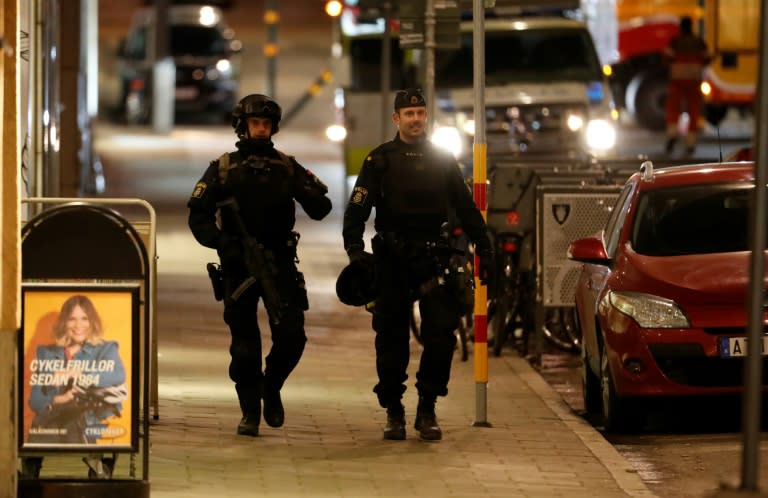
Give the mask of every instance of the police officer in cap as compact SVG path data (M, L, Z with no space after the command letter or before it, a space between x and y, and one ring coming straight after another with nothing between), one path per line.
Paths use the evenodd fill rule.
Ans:
M304 311L309 308L303 274L296 267L298 234L294 232L296 201L313 220L322 220L332 208L325 184L294 159L275 148L271 138L278 131L281 114L280 106L268 96L252 93L236 103L232 116L232 125L238 138L235 151L226 153L211 163L197 183L188 202L189 213L188 224L198 243L218 251L223 282L224 320L229 327L231 335L229 376L234 383L242 412L237 434L258 437L262 402L265 422L272 427L281 427L284 421L284 411L280 395L282 386L301 358L305 346ZM261 247L268 273L279 298L279 320L270 315L272 345L262 370L262 347L257 317L257 306L260 299L266 302L266 286L253 279L253 261L246 261L246 242Z
M457 294L440 279L449 263L451 252L445 249L446 226L460 225L469 236L479 257L481 283L485 285L492 267L492 248L483 217L474 202L455 158L448 152L433 145L426 137L426 104L421 91L412 88L397 92L392 117L398 129L394 139L375 148L365 159L344 214L343 229L344 244L351 263L373 259L377 267L377 294L372 313L372 326L375 332L376 366L379 381L373 389L387 414L384 439L401 440L406 437L405 412L401 399L405 391L409 358L409 322L413 300L419 299L423 348L418 367L415 386L419 396L414 426L422 440L440 440L443 436L435 415L436 398L447 395L452 360L456 344L455 330L459 324L461 308ZM374 206L376 210L374 225L376 233L372 240L373 256L365 250L363 236L366 222Z

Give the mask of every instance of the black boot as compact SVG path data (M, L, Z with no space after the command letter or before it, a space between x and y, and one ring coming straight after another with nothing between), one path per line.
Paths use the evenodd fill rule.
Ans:
M387 408L387 422L383 432L383 438L386 440L405 440L406 434L404 412L404 408L400 401L396 401L398 402L389 404Z
M264 420L269 426L274 428L281 427L284 423L284 410L281 399L280 392L278 389L265 388L263 402Z
M416 418L414 426L419 433L420 439L428 441L437 441L442 439L442 432L436 420L435 407L435 398L429 398L420 396L418 404Z
M236 389L243 416L237 427L237 434L255 437L259 436L259 427L261 416L261 389L256 387L236 385Z
M257 413L251 412L244 414L237 428L237 435L243 435L257 437L259 434L260 413L256 412Z

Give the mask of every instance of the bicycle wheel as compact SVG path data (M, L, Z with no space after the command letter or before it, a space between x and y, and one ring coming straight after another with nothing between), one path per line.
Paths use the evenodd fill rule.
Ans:
M509 325L511 313L509 303L509 295L505 293L497 299L493 320L493 352L494 356L500 356L503 348L509 337Z
M561 350L567 352L578 352L580 348L580 338L578 332L578 328L575 323L574 311L574 307L559 307L545 309L545 316L544 323L542 327L542 334L549 343Z

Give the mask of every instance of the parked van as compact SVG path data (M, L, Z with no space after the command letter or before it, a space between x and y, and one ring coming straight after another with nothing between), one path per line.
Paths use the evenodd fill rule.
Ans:
M212 117L216 119L228 119L237 97L241 44L234 36L234 31L225 24L221 8L211 5L185 5L169 5L167 13L169 29L168 50L175 66L175 110L177 115L188 115ZM146 123L151 116L152 92L150 85L154 67L156 43L156 8L150 6L139 9L134 16L128 33L119 45L116 64L116 69L120 82L118 109L129 123Z

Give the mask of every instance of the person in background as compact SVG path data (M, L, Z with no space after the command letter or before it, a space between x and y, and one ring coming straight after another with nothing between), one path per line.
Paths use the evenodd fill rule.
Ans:
M411 88L397 92L392 119L398 130L394 138L372 150L364 161L344 214L343 242L351 263L373 261L376 276L376 297L372 312L378 381L374 389L381 407L386 409L387 421L383 434L385 440L403 440L406 436L404 407L401 400L406 388L410 333L409 324L413 300L419 299L423 348L416 376L416 387L419 397L414 426L422 440L441 440L442 432L436 418L435 406L437 398L447 395L452 360L456 344L455 330L463 313L460 291L446 284L452 252L449 237L453 227L461 226L473 243L480 262L479 272L481 284L485 284L493 264L492 247L483 217L475 204L456 160L450 153L433 145L426 137L427 112L425 99L419 90ZM374 225L376 234L372 241L373 254L366 252L363 237L366 223L374 207L376 211Z
M678 123L681 112L686 111L688 115L687 132L685 136L685 154L690 157L694 154L698 136L699 119L703 102L700 88L704 69L711 59L707 46L704 40L693 32L692 17L685 16L680 19L680 34L671 40L664 53L664 57L669 69L669 80L666 107L667 139L665 149L667 155L671 155L678 140Z

